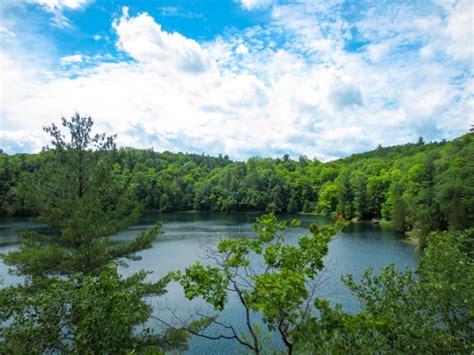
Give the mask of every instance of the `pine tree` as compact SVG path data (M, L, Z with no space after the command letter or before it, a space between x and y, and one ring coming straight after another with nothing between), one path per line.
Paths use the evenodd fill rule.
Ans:
M352 218L352 210L351 206L352 194L350 183L350 177L349 172L346 170L342 172L338 180L337 195L338 202L337 207L337 215L346 218Z
M288 213L297 213L298 211L298 207L296 198L293 196L291 196L288 203L287 210Z
M362 220L367 212L367 176L363 173L356 173L351 180L352 190L353 188L354 194L353 192L354 197L353 201L354 211L355 217Z
M91 135L93 123L91 118L81 117L77 114L69 121L62 119L63 125L69 132L68 138L54 124L44 130L51 135L53 148L46 151L47 161L41 169L30 175L24 187L25 197L37 215L36 222L43 223L50 229L58 232L45 236L33 231L23 234L20 250L8 254L4 259L7 264L14 266L23 274L45 277L51 274L66 275L77 272L93 275L98 274L104 266L115 260L123 258L134 258L135 253L150 246L160 231L158 226L142 234L132 242L112 245L108 238L132 224L138 215L139 207L126 183L115 178L113 160L115 145L115 136L107 137L103 134Z
M406 232L406 215L407 213L406 208L406 204L402 195L403 191L402 192L402 187L400 183L395 183L393 191L394 201L393 199L392 216L391 214L392 224L394 229L400 232Z
M0 321L9 321L0 330L0 352L13 353L28 351L40 353L58 352L75 353L124 353L148 348L165 350L160 344L178 342L182 349L186 339L174 333L172 339L164 338L143 326L151 314L151 308L143 300L144 296L162 295L165 291L166 279L152 283L144 281L148 273L140 272L127 278L121 277L117 271L117 265L127 259L138 259L137 252L150 247L160 232L160 223L141 234L133 241L124 243L111 243L110 237L135 221L140 206L133 196L127 182L120 180L120 168L114 164L115 136L92 135L93 120L75 113L71 120L62 119L62 124L67 132L67 136L54 124L44 129L52 138L52 149L46 148L43 153L45 160L43 167L29 176L23 189L26 198L37 215L36 221L45 224L50 232L46 234L30 231L22 234L20 249L1 256L3 261L11 267L13 272L26 278L23 284L2 289L0 293L0 301L9 300L0 304ZM142 332L135 331L137 326L141 326Z

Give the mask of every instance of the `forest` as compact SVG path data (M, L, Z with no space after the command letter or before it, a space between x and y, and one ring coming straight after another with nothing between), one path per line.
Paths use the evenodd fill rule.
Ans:
M48 227L47 232L29 231L22 234L20 247L0 256L12 273L22 277L21 283L0 288L0 353L10 354L79 353L155 354L186 350L191 336L235 340L245 352L261 354L273 351L264 344L265 332L279 337L287 354L347 353L471 353L474 349L474 133L470 132L449 142L418 143L383 148L326 163L302 156L293 161L287 154L279 159L251 158L245 162L232 161L226 156L210 156L115 147L115 135L93 134L93 119L77 114L70 119L63 119L61 128L53 124L44 129L51 138L51 145L38 154L0 155L0 178L1 214L5 216L31 216L33 220ZM223 239L209 252L211 264L197 263L157 279L144 270L124 278L118 267L140 258L140 251L150 248L161 232L160 222L130 242L114 243L112 236L132 225L140 214L147 210L170 211L198 210L230 213L234 211L261 211L266 213L257 219L254 229L256 238ZM316 282L322 272L331 239L348 223L381 217L400 231L416 231L421 239L419 264L416 270L396 271L394 264L375 271L368 269L361 281L345 275L342 280L362 305L360 312L350 313L318 296ZM211 314L196 314L192 320L172 322L153 311L149 299L165 295L169 283L178 283L188 300L200 298L214 310ZM287 223L278 220L275 213L319 213L333 216L336 224L327 226L310 225L308 234L300 237L295 245L286 244L285 237L288 229L298 225L297 219ZM243 329L221 322L219 315L227 306L231 294L239 299L246 321ZM220 327L222 333L207 333L208 327ZM261 268L253 267L252 260L259 257ZM160 328L150 326L150 319L159 322ZM256 313L261 322L251 322Z
M116 149L111 157L113 184L118 186L125 184L140 203L142 211L155 210L163 212L192 210L220 212L249 211L318 213L350 220L369 220L373 218L381 218L392 222L394 228L399 231L416 230L423 236L432 231L441 230L462 230L474 224L474 136L471 132L451 141L424 143L421 137L414 143L390 147L379 147L372 151L325 163L301 155L296 161L285 155L280 158L251 158L244 162L229 160L228 156L212 157L205 155L163 152L125 148ZM48 163L53 153L47 150L37 154L0 154L0 215L35 215L34 209L23 195L28 189L21 187L29 184L27 177Z

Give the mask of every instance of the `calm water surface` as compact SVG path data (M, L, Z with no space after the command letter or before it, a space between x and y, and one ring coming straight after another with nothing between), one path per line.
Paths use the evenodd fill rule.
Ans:
M113 238L118 241L133 239L138 233L152 226L158 220L163 221L163 233L154 244L153 248L141 252L142 260L131 262L129 267L121 269L125 276L144 269L153 272L149 278L155 280L174 270L181 270L198 260L204 255L203 246L213 246L223 238L253 237L252 227L257 214L237 213L228 215L204 213L170 213L166 214L147 214L140 219L139 223ZM415 248L402 240L402 236L389 228L369 223L359 223L350 225L331 241L328 255L325 260L327 268L321 280L318 295L329 299L334 303L341 303L346 310L354 312L360 307L339 279L341 275L353 274L356 279L362 275L365 269L371 267L376 270L392 262L401 270L405 267L414 268L417 264ZM156 312L168 319L172 319L170 310L182 317L186 317L195 310L210 311L201 301L188 302L184 300L180 287L175 284L169 284L167 296L150 300ZM32 228L42 230L41 226L35 225L24 218L0 218L0 252L7 252L18 247L18 233L23 230ZM231 341L211 341L198 338L191 339L189 354L224 354L241 353L243 349ZM301 227L288 229L286 235L289 243L295 243L298 237L308 232L309 223L327 224L333 221L323 217L307 215L283 215L278 217L287 220L297 218L302 221ZM231 298L226 310L221 316L221 320L243 324L243 311L237 300ZM9 275L7 267L0 263L0 275L6 285L18 282L19 278ZM277 339L272 339L272 347L281 347Z

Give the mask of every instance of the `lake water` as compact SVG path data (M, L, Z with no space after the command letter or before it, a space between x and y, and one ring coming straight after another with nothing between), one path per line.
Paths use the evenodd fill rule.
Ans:
M145 214L137 224L113 238L118 241L132 239L140 232L150 227L158 220L164 221L163 232L152 248L141 252L142 260L131 262L129 267L121 269L125 276L142 269L151 271L150 280L155 280L174 270L182 270L204 256L203 246L213 246L224 237L239 238L244 236L253 237L252 227L258 214L251 213L219 214L187 213ZM346 310L354 312L360 307L340 280L341 275L352 274L357 280L367 268L371 267L377 270L390 263L394 263L398 269L417 267L416 248L402 240L402 235L386 227L369 223L350 224L330 242L328 255L325 260L326 270L318 290L318 296L329 299L334 303L341 303ZM198 309L202 311L211 311L200 301L189 302L185 300L178 284L169 284L167 296L150 300L156 312L170 320L170 309L181 317L185 317ZM29 228L42 229L23 218L0 218L0 252L7 252L18 247L18 232ZM214 341L197 338L192 338L188 354L218 354L241 353L243 349L230 340ZM308 232L309 223L327 224L332 223L330 219L318 216L306 215L281 215L280 219L290 220L294 218L301 219L301 227L288 229L286 235L289 243L295 243L298 237ZM237 300L231 298L220 319L225 322L243 324L243 311ZM0 264L0 275L6 285L18 282L19 278L9 275L5 265ZM278 339L272 339L272 347L281 348Z

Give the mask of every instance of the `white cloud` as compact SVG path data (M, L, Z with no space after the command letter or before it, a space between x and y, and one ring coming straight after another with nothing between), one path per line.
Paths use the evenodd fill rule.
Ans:
M11 31L9 30L5 27L1 25L0 26L0 38L14 38L15 36L15 34Z
M245 55L249 53L248 47L247 46L243 44L239 44L236 49L235 52L235 53L243 55Z
M243 8L249 11L265 8L269 6L273 3L273 0L239 0L240 3Z
M450 42L447 47L447 52L452 55L457 59L470 60L472 66L474 58L474 5L472 0L460 0L451 7L446 6L449 15L445 32L449 38Z
M50 10L60 10L67 9L76 10L84 7L94 0L28 0L28 2L37 4L46 8Z
M428 60L433 58L434 53L434 49L432 45L427 45L423 47L422 47L419 52L421 57Z
M72 24L68 18L64 15L64 11L68 10L70 11L75 10L79 10L84 8L90 3L95 0L25 0L29 3L35 4L40 6L46 11L52 14L52 18L51 22L52 26L57 28L64 29L72 28Z
M175 67L180 70L188 71L197 73L207 70L210 64L207 54L196 41L188 39L178 33L169 33L161 30L161 26L155 22L153 18L146 13L130 18L128 14L128 9L124 6L122 17L113 25L119 37L116 47L126 52L136 60L145 63L163 66L167 68L171 67Z
M367 46L367 51L371 60L375 62L378 61L384 57L388 54L393 45L394 44L390 41L386 41L384 42L372 44Z
M36 151L40 150L43 144L42 140L29 132L24 130L12 131L8 131L0 130L0 142L2 142L0 148L6 152L31 151Z
M189 18L187 19L196 18L202 18L203 16L202 14L190 12L191 11L186 11L178 7L172 6L165 6L159 8L161 15L165 16L176 17Z
M327 5L273 5L271 25L256 27L201 44L178 33L167 33L148 13L130 17L126 9L113 25L119 50L134 59L110 63L98 62L80 54L72 54L61 59L66 66L61 71L52 71L26 63L16 62L7 53L1 57L1 71L6 82L18 83L13 87L2 91L0 117L3 133L29 143L23 147L11 145L11 149L37 149L39 140L46 144L46 136L30 136L24 131L40 132L42 127L62 115L69 116L76 110L94 117L99 129L119 133L119 144L141 147L153 146L158 150L204 152L212 154L225 153L234 158L245 158L252 155L306 154L324 160L376 147L379 142L385 146L413 141L421 134L427 139L451 138L466 131L473 118L473 80L463 75L465 68L445 61L438 61L436 53L442 50L431 32L436 26L436 33L448 32L450 17L443 21L438 16L410 15L405 10L397 12L405 19L388 24L392 31L376 37L377 21L385 22L374 14L365 22L361 19L360 32L380 46L354 52L343 49L350 25L341 17L336 3ZM409 45L422 38L421 47L405 55L397 55L399 45ZM270 44L277 39L284 43L278 47ZM331 23L322 20L331 14ZM87 61L88 66L74 66ZM412 24L409 31L405 23ZM410 31L418 31L415 37Z
M74 55L67 56L60 58L60 61L61 65L69 65L75 63L79 63L83 61L83 57L81 54L78 54Z

